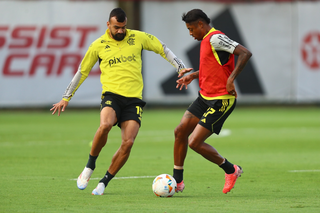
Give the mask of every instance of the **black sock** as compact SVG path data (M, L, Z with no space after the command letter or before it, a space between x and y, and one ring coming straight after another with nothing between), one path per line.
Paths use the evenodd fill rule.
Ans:
M106 175L98 182L100 182L104 183L105 187L107 186L109 182L114 176L115 175L112 175L107 171Z
M219 166L221 168L226 172L224 173L231 174L235 172L234 165L231 163L226 159L225 158L225 162Z
M177 183L178 183L182 182L183 178L183 172L184 170L183 169L179 170L177 169L173 169L173 176Z
M91 156L89 153L89 157L86 167L91 169L94 170L95 168L95 163L98 156Z

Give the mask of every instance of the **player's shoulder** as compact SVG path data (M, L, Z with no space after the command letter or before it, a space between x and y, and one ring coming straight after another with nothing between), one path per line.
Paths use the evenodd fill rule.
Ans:
M129 35L129 37L134 37L132 36L137 37L144 37L146 33L142 31L138 30L134 30L130 29L131 30L127 30L127 31Z
M133 37L133 36L140 39L152 39L156 37L154 36L153 35L143 31L137 30L128 30L128 32L129 36Z
M216 33L211 35L210 40L212 41L216 41L225 40L223 39L228 38L228 36L219 31L219 32Z
M229 44L233 43L237 43L237 42L231 39L226 35L222 33L216 33L218 34L213 34L210 38L210 42L213 44L230 43Z
M225 52L233 53L235 48L239 43L231 39L226 35L222 33L216 33L218 34L213 34L210 39L210 42L212 46L213 47L217 50L215 51L227 51Z
M106 44L106 41L104 35L101 36L92 42L89 47L89 48L93 49L92 48L96 49L100 47L101 45L102 47L105 42Z

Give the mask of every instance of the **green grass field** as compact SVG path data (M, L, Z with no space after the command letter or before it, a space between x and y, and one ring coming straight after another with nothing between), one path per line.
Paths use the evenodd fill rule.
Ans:
M97 160L97 167L87 188L82 191L77 188L76 179L86 164L90 148L89 144L99 124L99 110L86 110L68 109L59 117L51 115L50 111L0 111L0 155L1 163L0 212L143 212L168 212L287 212L320 212L320 108L312 107L248 108L238 106L225 124L221 136L211 136L207 142L217 148L220 153L230 161L243 166L244 174L238 180L234 189L226 195L222 193L224 182L224 172L217 166L208 162L189 148L185 166L184 176L186 187L183 193L179 193L170 198L159 198L154 195L151 189L153 178L162 173L172 174L173 162L173 131L184 112L184 109L145 109L142 125L129 159L127 163L107 187L103 196L92 196L91 192L105 173L113 155L120 145L120 130L115 126L110 133L108 142Z

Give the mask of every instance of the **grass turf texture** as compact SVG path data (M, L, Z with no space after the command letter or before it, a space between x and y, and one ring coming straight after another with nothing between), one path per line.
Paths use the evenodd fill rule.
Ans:
M320 108L243 108L238 106L225 124L224 129L225 136L213 136L206 140L230 161L243 166L244 174L238 180L234 189L226 195L222 193L224 182L224 173L220 168L206 160L189 148L186 161L184 176L186 187L183 193L177 193L171 198L158 198L152 193L151 185L154 177L162 173L172 174L173 160L173 131L184 113L184 109L163 109L159 110L145 109L141 128L128 161L116 177L151 176L144 178L115 179L110 182L103 196L92 196L91 192L105 173L113 155L120 145L120 132L117 126L112 129L106 146L102 151L97 161L97 167L87 188L81 192L76 186L76 179L86 164L90 148L89 144L99 124L99 111L67 109L60 117L54 116L48 111L0 111L0 155L1 163L0 212L169 212L314 212L320 212L320 157L319 153L320 143Z

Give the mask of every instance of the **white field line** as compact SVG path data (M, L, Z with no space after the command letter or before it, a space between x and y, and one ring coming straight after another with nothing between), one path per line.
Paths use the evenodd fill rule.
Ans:
M157 176L130 176L128 177L115 177L112 179L137 179L150 178L154 178ZM102 178L90 178L90 180L99 180ZM77 178L75 179L69 179L71 180L73 181L78 179Z
M289 170L288 172L298 173L299 172L320 172L320 170Z

